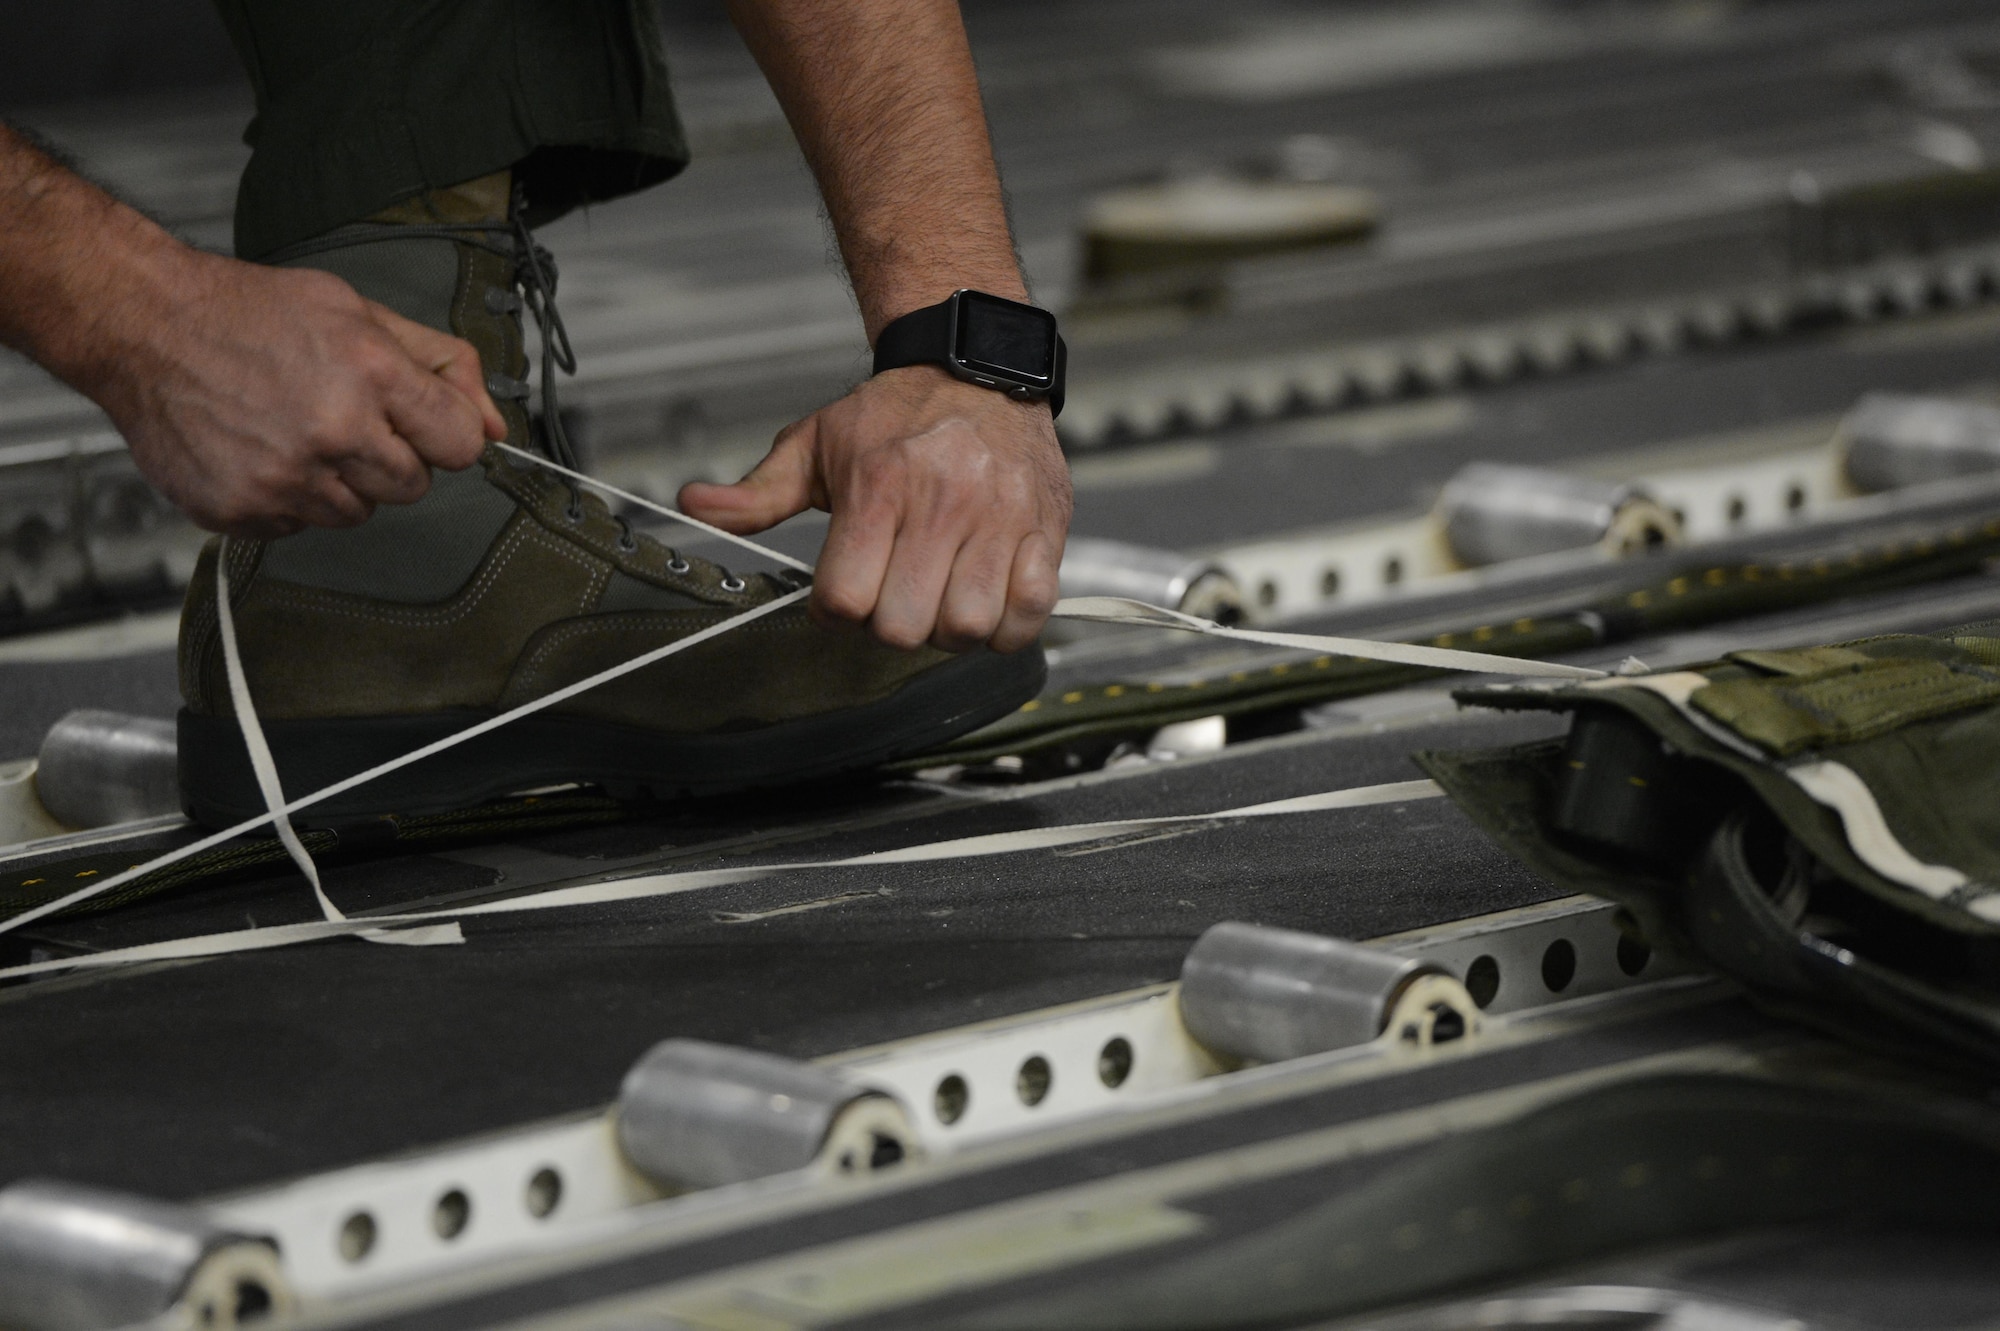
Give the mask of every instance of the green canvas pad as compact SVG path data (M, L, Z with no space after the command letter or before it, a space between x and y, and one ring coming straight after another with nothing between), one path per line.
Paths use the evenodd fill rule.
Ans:
M2000 629L1988 623L1927 635L1893 635L1797 651L1745 651L1687 670L1552 687L1516 685L1470 689L1457 696L1469 705L1572 713L1568 737L1496 751L1420 753L1416 760L1500 844L1556 883L1619 901L1648 941L1702 959L1790 1014L1883 1044L1907 1045L1912 1035L1988 1064L2000 1059L2000 668Z

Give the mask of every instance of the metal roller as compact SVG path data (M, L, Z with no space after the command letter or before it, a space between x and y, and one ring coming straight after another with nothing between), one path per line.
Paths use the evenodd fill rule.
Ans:
M2000 409L1985 405L1947 399L1875 393L1864 397L1842 422L1837 437L1847 478L1857 489L1871 493L2000 470Z
M1475 567L1598 545L1621 557L1676 542L1681 532L1674 516L1635 487L1531 467L1476 463L1464 466L1445 486L1436 507L1451 553L1463 565Z
M766 1053L689 1039L670 1039L651 1048L627 1074L619 1098L617 1130L627 1158L653 1181L677 1190L712 1187L815 1166L837 1174L862 1174L893 1165L920 1153L916 1137L900 1105L888 1096L851 1083L814 1065Z
M1070 537L1059 572L1062 596L1117 596L1173 609L1228 625L1243 619L1243 597L1234 579L1217 563L1176 552L1102 539Z
M1412 1046L1425 1047L1469 1036L1478 1028L1478 1009L1458 981L1434 964L1363 945L1306 933L1237 922L1223 922L1208 929L1188 953L1181 973L1178 998L1182 1020L1195 1039L1214 1052L1242 1060L1274 1062L1367 1043L1391 1031Z
M0 1189L0 1325L11 1331L98 1331L160 1320L206 1328L231 1328L291 1313L296 1306L271 1243L230 1230L193 1208L58 1182L31 1180Z
M75 828L91 828L179 811L176 728L173 721L92 709L72 711L51 727L40 748L35 785L42 806L60 822Z

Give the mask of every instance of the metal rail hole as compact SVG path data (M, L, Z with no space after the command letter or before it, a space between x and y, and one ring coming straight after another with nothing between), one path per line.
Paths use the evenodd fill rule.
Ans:
M1385 560L1382 569L1382 581L1385 586L1395 586L1401 583L1404 575L1404 564L1400 556L1392 555Z
M1567 938L1558 938L1549 944L1544 951L1541 961L1541 973L1544 984L1550 993L1559 993L1566 989L1575 978L1577 967L1577 954L1574 946Z
M1267 579L1260 584L1257 591L1257 598L1260 605L1267 608L1275 606L1279 595L1279 590L1275 581Z
M560 1204L563 1193L563 1182L561 1174L552 1167L543 1167L529 1179L525 1189L525 1206L530 1215L537 1219L544 1219L553 1213Z
M1034 1055L1023 1062L1016 1076L1016 1088L1018 1097L1025 1106L1035 1107L1046 1099L1052 1084L1052 1070L1048 1061L1044 1056Z
M942 1078L934 1092L933 1105L936 1116L941 1123L947 1126L954 1124L962 1118L969 1104L969 1088L963 1076L955 1073Z
M1482 954L1474 959L1467 968L1464 979L1467 992L1482 1010L1490 1006L1497 995L1501 981L1501 970L1494 956Z
M448 1241L454 1240L463 1233L469 1223L471 1207L469 1196L461 1189L453 1188L442 1195L435 1204L432 1217L432 1227L439 1238Z
M376 1243L378 1228L374 1217L366 1210L353 1212L343 1223L339 1232L337 1243L339 1253L348 1263L359 1263L369 1255Z
M1323 571L1320 580L1320 591L1323 598L1330 599L1338 596L1341 586L1341 574L1338 568L1329 566Z
M1133 1067L1134 1053L1131 1043L1123 1037L1114 1037L1103 1046L1098 1059L1098 1075L1103 1085L1110 1089L1116 1089L1128 1079Z
M1636 978L1645 970L1652 956L1652 948L1642 940L1621 932L1616 943L1616 958L1619 968L1624 975Z

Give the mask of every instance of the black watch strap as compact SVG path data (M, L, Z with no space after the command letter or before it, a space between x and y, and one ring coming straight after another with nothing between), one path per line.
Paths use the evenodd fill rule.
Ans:
M949 299L905 314L887 324L878 336L874 352L872 373L921 364L949 365L954 330L955 300ZM1053 416L1060 416L1065 397L1066 345L1058 333L1056 340L1054 387L1043 398L1049 405Z
M893 320L881 330L874 352L873 373L920 364L943 364L947 361L951 345L954 301L948 300L912 311Z

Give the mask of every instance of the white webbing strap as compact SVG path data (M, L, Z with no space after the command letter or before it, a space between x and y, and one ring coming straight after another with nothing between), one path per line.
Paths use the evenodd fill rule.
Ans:
M233 707L258 787L269 811L274 831L297 867L308 880L325 918L332 921L347 918L325 894L317 866L303 845L286 812L279 774L249 690L237 642L227 575L229 541L226 537L216 560L216 604L225 669Z
M544 890L467 907L338 921L325 920L231 931L0 968L0 980L78 969L91 969L153 961L193 959L277 948L391 927L430 926L471 916L504 915L657 898L784 875L892 864L971 859L1105 841L1136 832L1217 824L1238 819L1289 816L1437 798L1444 793L1433 781L1422 779L1323 792L1205 813L1143 817L963 837L839 859L651 874Z
M298 836L286 809L280 777L251 695L238 646L227 576L228 541L226 537L216 563L218 618L225 668L234 711L254 774L271 819L272 826L291 859L307 879L326 921L343 921L348 918L327 896L316 864ZM463 943L463 933L455 922L447 925L397 930L366 928L358 935L370 941L400 945L431 945Z

